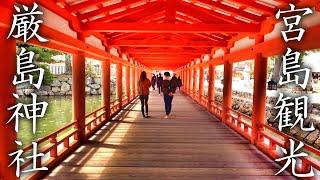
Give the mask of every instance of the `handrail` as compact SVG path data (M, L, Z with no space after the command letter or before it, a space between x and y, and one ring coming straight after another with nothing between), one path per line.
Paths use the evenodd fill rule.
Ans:
M252 137L252 117L249 116L241 112L235 110L231 108L224 109L222 104L213 100L207 101L209 105L205 106L208 110L208 111L222 120L223 122L250 141L251 141ZM272 127L265 124L263 124L258 126L258 138L256 143L255 141L257 147L266 154L273 159L276 159L280 157L280 155L278 151L279 147L287 149L289 148L289 138L296 142L300 142L299 140ZM320 160L319 162L320 154L320 150L313 147L311 145L305 144L302 150L310 153L308 157L304 158L305 157L299 158L301 161L301 165L296 167L296 172L304 172L309 173L311 166L319 172L320 170ZM194 101L199 102L199 99L197 95L198 92L194 92L194 89L187 88L183 88L183 92L190 96ZM223 110L226 110L225 119L222 119L222 114ZM200 104L202 104L202 101L206 101L204 97L200 97ZM218 94L223 94L222 90L215 92ZM279 163L282 164L282 162Z
M72 122L54 132L41 138L36 141L39 145L40 144L50 139L51 137L56 135L62 132L76 124L76 122ZM23 149L24 152L32 149L32 145L29 145L25 147Z
M89 117L94 114L98 111L99 111L105 108L105 106L104 106L100 108L99 108L96 110L95 110L92 112L85 115L85 118Z
M61 128L56 131L45 136L35 141L37 143L39 148L38 153L42 153L45 154L49 153L49 155L44 158L37 158L37 166L43 165L53 167L59 163L59 160L66 156L69 153L74 152L75 148L79 146L79 141L77 123L78 122L74 121ZM85 117L86 121L85 123L86 137L87 139L99 128L109 119L106 116L106 106L98 108L92 112L86 114ZM113 116L121 109L119 99L115 99L114 101L110 102L110 116ZM32 158L22 163L21 170L25 169L32 164ZM29 153L32 149L34 145L29 145L23 148L24 154ZM40 176L41 172L33 172L27 176L32 178ZM92 118L89 120L87 119Z

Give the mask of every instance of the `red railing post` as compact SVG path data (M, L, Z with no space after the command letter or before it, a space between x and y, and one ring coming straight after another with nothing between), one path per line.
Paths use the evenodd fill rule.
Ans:
M224 68L223 91L223 104L222 121L224 122L228 121L227 120L229 108L231 108L232 100L232 74L233 64L231 63L226 60L224 63Z
M263 126L260 126L260 124L264 124L265 119L266 103L266 92L267 70L267 61L268 61L266 57L263 57L261 53L257 53L255 56L254 63L254 82L253 99L253 103L252 124L252 133L251 142L252 144L256 144L258 139L259 133L261 130ZM263 36L258 36L256 39L256 44L262 42L263 42Z
M55 134L51 136L50 139L50 143L54 145L53 146L50 151L50 157L55 158L58 156L57 143L57 134Z
M8 124L5 123L10 119L13 112L6 109L13 106L16 104L16 100L12 94L16 93L16 89L12 82L16 73L16 41L12 38L7 39L9 32L11 26L6 26L0 27L0 78L0 130L1 134L0 139L0 179L6 179L10 180L17 179L15 172L16 168L13 166L7 167L12 162L13 158L11 158L7 155L15 151L17 147L14 141L18 139L14 129L15 125L14 121ZM12 15L13 6L16 1L10 0L4 0L4 2L1 2L0 9L3 8L8 9L8 11L1 12L1 16L5 19L11 19Z
M65 138L67 139L64 139L63 145L64 143L64 148L67 148L67 150L70 146L69 142L69 138Z
M85 55L83 51L78 51L77 54L73 54L72 65L72 97L73 107L72 105L73 113L73 119L77 121L77 125L79 137L80 142L83 143L86 141L85 132ZM84 35L79 33L78 35L78 39L82 41L85 41L85 37Z

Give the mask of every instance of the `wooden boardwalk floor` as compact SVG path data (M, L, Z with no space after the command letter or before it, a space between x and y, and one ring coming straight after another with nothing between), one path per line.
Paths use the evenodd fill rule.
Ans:
M243 138L227 127L186 96L178 94L174 97L173 104L173 111L171 119L163 119L164 115L164 106L162 97L153 92L150 94L149 107L149 111L150 118L143 119L140 113L140 102L134 102L124 109L118 117L115 117L113 121L106 125L93 136L88 143L79 148L73 155L69 157L59 166L48 175L45 179L140 179L219 179L295 179L287 173L282 174L282 176L273 176L281 167L276 164L250 144Z

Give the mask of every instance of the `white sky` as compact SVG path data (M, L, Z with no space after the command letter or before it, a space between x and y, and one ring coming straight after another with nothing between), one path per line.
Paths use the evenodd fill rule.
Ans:
M320 52L316 52L318 53L311 53L308 55L304 57L304 64L307 68L308 67L312 68L312 72L320 72Z

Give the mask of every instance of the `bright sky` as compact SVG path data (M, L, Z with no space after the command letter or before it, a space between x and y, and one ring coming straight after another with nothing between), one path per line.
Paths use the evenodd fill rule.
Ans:
M318 53L311 53L308 55L304 57L304 62L305 66L310 67L312 68L312 72L320 72L320 52L316 52Z

